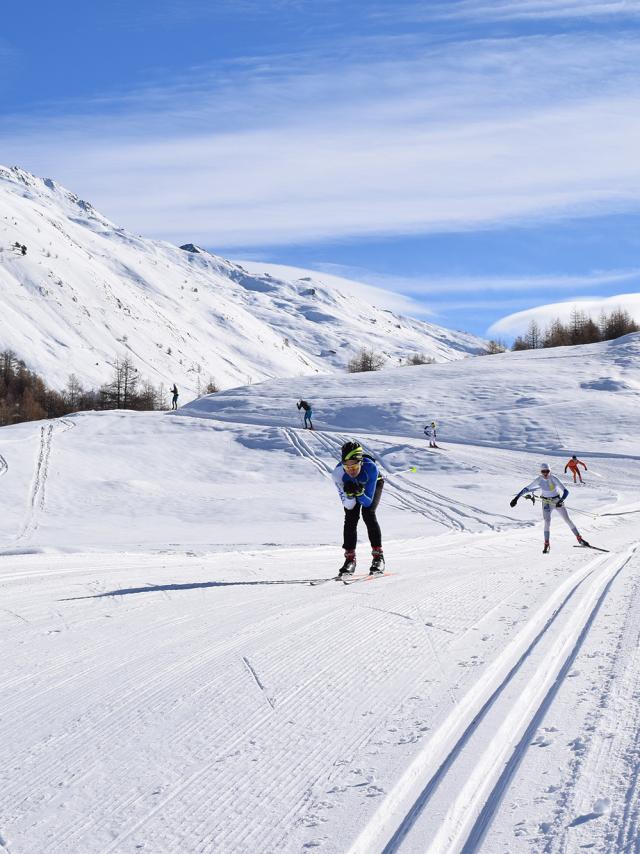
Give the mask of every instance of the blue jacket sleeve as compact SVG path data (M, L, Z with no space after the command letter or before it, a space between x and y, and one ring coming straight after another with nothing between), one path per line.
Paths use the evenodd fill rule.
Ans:
M373 461L366 459L363 468L366 477L366 481L363 485L365 490L363 494L356 499L364 507L369 507L373 503L379 472L378 468Z

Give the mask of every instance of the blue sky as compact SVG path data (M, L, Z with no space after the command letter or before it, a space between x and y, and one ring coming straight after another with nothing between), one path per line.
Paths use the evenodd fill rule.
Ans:
M0 36L0 160L55 179L90 201L110 219L138 233L178 243L193 241L228 257L257 259L326 271L380 285L412 299L412 312L444 325L484 334L491 330L507 340L531 317L545 317L545 305L589 299L591 308L607 298L640 292L640 0L368 0L181 0L111 0L103 5L61 1L55 4L29 1L17 8Z

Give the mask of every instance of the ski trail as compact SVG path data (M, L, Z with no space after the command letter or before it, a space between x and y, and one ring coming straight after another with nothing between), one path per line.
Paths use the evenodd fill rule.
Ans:
M8 471L8 464L5 458L0 454L0 476L4 474Z
M527 686L509 712L500 728L488 744L482 757L448 813L430 850L434 852L445 850L444 846L456 846L464 842L460 850L471 854L481 842L516 769L529 746L536 730L572 665L600 609L613 582L629 561L636 550L636 544L629 549L624 557L608 561L599 571L580 601L567 625L555 640L550 654L545 655ZM469 828L475 814L477 818Z
M304 458L309 460L323 476L330 476L331 468L311 451L306 443L301 438L293 428L282 428L282 433L287 440L293 447L298 454Z
M457 851L472 851L476 841L482 837L518 763L528 744L527 733L553 699L555 682L561 681L582 643L612 582L629 560L638 546L634 545L621 557L598 557L576 571L559 586L497 658L492 661L485 673L451 712L404 773L350 848L348 854L392 853L400 850L443 779L448 775L489 712L500 711L501 695L519 671L534 664L535 670L514 702L504 710L502 722L488 741L482 740L475 755L479 756L455 799L440 822L430 846L426 849L423 840L418 847L434 854ZM534 653L541 640L554 637L549 631L563 611L570 614L553 640L550 653L536 659ZM433 816L431 828L439 818Z
M26 518L22 529L15 539L19 541L25 539L34 532L37 527L37 512L45 507L45 490L53 432L53 424L41 425L38 454L29 494Z
M395 474L388 472L379 460L377 462L384 476L386 494L391 497L398 507L409 510L453 530L467 530L469 522L475 522L480 529L485 528L496 531L521 527L521 523L507 516L485 512L480 508L457 501L428 488L401 474ZM341 444L346 440L346 436L339 436L334 440L326 434L314 430L314 437L330 451L339 455Z
M40 427L39 448L27 503L27 513L22 528L16 537L15 543L30 537L37 528L37 519L38 513L44 511L46 498L46 489L53 438L57 425L51 422ZM69 419L62 418L56 423L64 426L58 428L57 432L64 432L75 427L75 422Z
M479 529L499 530L511 527L521 527L521 523L516 522L508 517L485 513L481 509L463 504L404 478L398 483L399 476L390 475L378 460L378 464L385 479L385 494L397 507L422 516L446 528L459 531L466 530L470 521L476 523ZM311 447L307 439L291 428L283 428L284 435L300 455L308 459L324 476L330 476L334 467L319 456ZM330 436L319 431L312 431L309 435L321 449L335 458L339 458L341 445L347 439L343 436L334 434ZM499 519L497 523L491 519Z

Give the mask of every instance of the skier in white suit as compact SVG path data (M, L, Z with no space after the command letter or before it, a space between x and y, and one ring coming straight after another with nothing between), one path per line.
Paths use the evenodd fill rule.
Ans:
M539 496L541 501L544 527L544 542L543 553L548 553L550 549L550 527L552 511L556 510L570 528L576 537L579 545L589 547L589 543L582 538L578 530L571 520L564 505L565 500L569 493L567 489L557 476L550 473L549 465L545 462L541 464L539 476L521 490L510 502L510 507L515 507L519 498L524 494L539 491Z

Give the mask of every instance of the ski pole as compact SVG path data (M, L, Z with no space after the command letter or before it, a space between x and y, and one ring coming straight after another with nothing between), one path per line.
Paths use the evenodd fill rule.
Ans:
M601 514L597 514L586 511L572 507L571 511L575 513L576 512L580 514L587 515L588 515L595 518L599 518Z
M580 513L584 515L588 515L595 518L599 518L600 514L591 513L591 512L572 507L571 509L573 513L574 512ZM524 497L532 502L535 507L536 496L532 494L528 494L524 496ZM538 500L542 501L544 500L541 496L537 496ZM553 502L548 502L554 506L556 505L551 503Z

